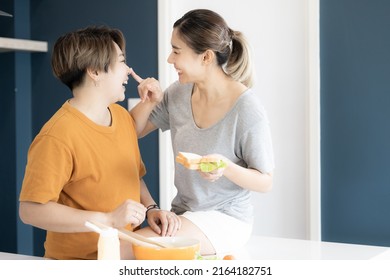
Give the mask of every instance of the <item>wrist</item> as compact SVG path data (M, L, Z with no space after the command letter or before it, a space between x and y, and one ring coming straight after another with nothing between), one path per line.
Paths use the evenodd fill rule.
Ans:
M159 206L156 204L152 204L146 207L146 209L147 209L145 213L145 217L147 218L147 216L149 212L149 211L154 210L160 210Z

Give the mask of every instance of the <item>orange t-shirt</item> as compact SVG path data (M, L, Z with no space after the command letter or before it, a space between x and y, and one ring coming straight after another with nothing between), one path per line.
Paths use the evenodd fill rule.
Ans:
M25 174L19 201L28 201L42 203L53 201L73 208L94 211L107 212L112 211L128 198L140 202L140 178L145 175L146 171L140 155L134 122L127 110L115 103L109 107L112 118L112 125L108 127L97 125L76 109L66 102L43 127L30 146ZM45 245L45 257L57 259L96 259L98 235L94 233L60 233L47 231Z

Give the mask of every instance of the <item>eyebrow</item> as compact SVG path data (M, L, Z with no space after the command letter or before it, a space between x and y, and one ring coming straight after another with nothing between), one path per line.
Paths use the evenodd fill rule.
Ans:
M119 60L123 58L125 61L126 59L126 58L125 54L121 52L120 54L119 52L118 59Z
M175 49L180 50L181 48L172 44L172 48Z

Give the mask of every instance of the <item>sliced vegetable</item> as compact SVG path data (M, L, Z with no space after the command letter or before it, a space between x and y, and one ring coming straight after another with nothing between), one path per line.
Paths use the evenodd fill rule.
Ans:
M211 172L219 168L224 168L228 165L222 160L218 161L220 162L201 162L199 165L200 170L203 172Z
M207 256L203 256L199 254L196 258L196 260L221 260L221 258L217 257L219 256L213 255Z

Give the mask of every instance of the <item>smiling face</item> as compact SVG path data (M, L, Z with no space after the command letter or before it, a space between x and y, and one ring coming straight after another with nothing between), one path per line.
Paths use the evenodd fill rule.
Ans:
M128 76L130 72L130 68L127 66L124 53L122 51L116 43L114 43L116 52L116 58L110 65L107 73L101 72L102 79L100 82L100 84L107 93L107 97L109 98L110 103L115 103L119 101L123 101L125 98L125 86L128 81Z
M175 27L172 33L171 42L172 46L172 50L167 60L167 61L174 66L179 76L180 83L194 83L203 80L205 73L203 65L203 54L196 54L180 37Z

